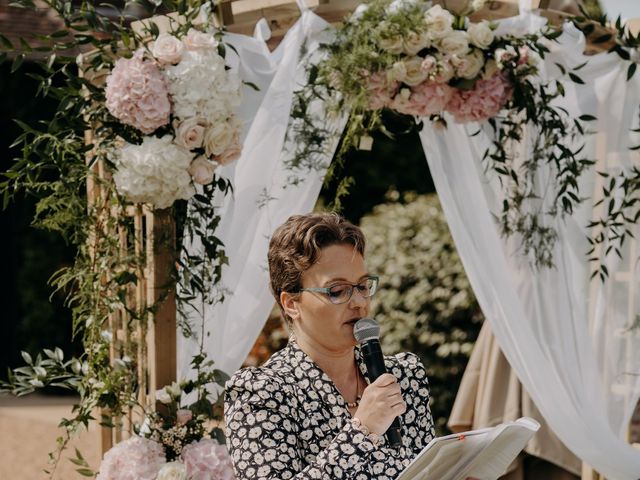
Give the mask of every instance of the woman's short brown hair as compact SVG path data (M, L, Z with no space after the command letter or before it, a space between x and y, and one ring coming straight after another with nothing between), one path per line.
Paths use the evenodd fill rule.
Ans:
M365 248L365 237L360 228L352 224L338 214L332 213L310 213L312 214L291 216L286 222L276 229L270 241L268 253L268 260L270 279L270 288L281 310L283 316L287 324L291 325L291 320L284 310L280 300L280 293L285 292L295 293L302 287L301 280L301 275L317 261L321 249L336 244L351 244L363 257Z

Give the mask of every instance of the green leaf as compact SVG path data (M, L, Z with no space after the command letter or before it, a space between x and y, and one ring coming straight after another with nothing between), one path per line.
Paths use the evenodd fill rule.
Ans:
M88 477L94 477L96 474L97 473L88 468L81 468L76 470L80 475Z
M14 47L11 41L5 36L1 34L0 35L0 41L5 48L10 50L14 50Z
M18 55L13 60L10 72L13 73L18 70L23 63L25 56L26 55L22 53Z
M570 72L568 74L571 80L579 84L585 84L585 82L578 76Z
M635 73L637 68L637 64L634 62L632 62L629 66L627 72L627 81L628 81L632 78Z
M32 365L33 364L33 360L31 356L28 352L24 351L21 351L21 354L23 359L28 365Z
M594 116L589 114L584 114L578 117L582 121L592 121L597 120L597 117Z

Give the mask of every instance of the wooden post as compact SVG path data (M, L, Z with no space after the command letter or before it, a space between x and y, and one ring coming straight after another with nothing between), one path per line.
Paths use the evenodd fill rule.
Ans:
M157 304L154 313L150 313L148 335L147 333L148 388L151 398L155 399L155 391L176 381L176 301L174 280L172 276L172 271L176 255L176 236L175 223L171 209L164 209L147 216L147 259L148 265L146 278L148 278L147 297L149 306Z

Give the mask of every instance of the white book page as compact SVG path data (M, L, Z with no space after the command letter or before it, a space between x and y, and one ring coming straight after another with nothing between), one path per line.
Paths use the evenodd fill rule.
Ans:
M533 435L539 429L539 424L534 420L524 417L514 422L510 422L493 427L435 438L427 446L399 476L397 480L463 480L470 476L483 480L492 480L498 478L504 472Z

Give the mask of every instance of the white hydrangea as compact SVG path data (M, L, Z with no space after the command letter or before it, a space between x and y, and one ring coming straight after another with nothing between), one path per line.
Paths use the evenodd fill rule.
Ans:
M149 203L158 208L166 208L170 206L178 199L189 199L195 192L188 170L192 159L192 154L186 149L175 144L171 135L166 135L161 138L151 136L145 137L141 145L127 144L117 152L116 165L117 169L113 176L118 192L132 202L139 203Z
M240 102L240 95L241 81L236 75L225 70L225 63L214 47L184 52L182 59L177 65L168 66L164 69L168 80L168 89L173 102L173 114L181 119L193 117L200 117L208 119L214 117L228 117Z

